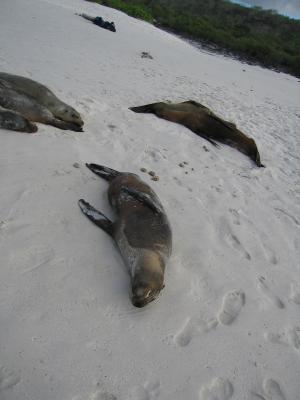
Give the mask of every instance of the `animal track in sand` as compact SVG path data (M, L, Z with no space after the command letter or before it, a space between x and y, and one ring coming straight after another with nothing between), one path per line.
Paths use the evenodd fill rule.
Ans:
M244 256L247 260L251 260L251 256L241 243L237 236L233 233L229 224L227 220L223 217L221 218L220 219L220 232L222 239L226 239L225 240L228 244L228 245L237 251Z
M7 389L8 389L16 385L20 382L21 379L19 375L11 371L10 371L5 367L0 365L0 399L1 397L1 391Z
M288 330L288 334L289 342L296 350L300 350L300 327L298 326L293 328L292 328Z
M265 378L263 382L263 395L253 392L252 393L255 397L256 398L260 400L286 400L285 396L283 394L279 384L275 380L267 378Z
M265 332L264 335L265 339L272 343L274 343L293 346L293 348L299 351L300 349L300 326L290 328L286 328L285 331L276 333L269 332Z
M286 211L280 208L274 208L274 210L278 211L283 214L291 220L298 226L300 225L300 222L292 215Z
M270 246L266 244L268 237L265 233L261 232L259 232L260 240L260 244L261 246L266 259L274 265L278 264L278 259L275 253L270 247ZM232 223L235 225L242 225L242 220L245 223L253 225L253 224L249 219L249 217L244 214L243 211L237 210L229 207L229 211L231 215Z
M246 259L251 260L251 256L250 255L244 248L236 235L229 233L227 237L227 242L234 248L238 251L245 256Z
M283 394L279 384L275 381L276 380L266 378L263 382L263 388L264 392L267 397L268 400L286 400L285 396Z
M231 213L233 221L233 224L237 225L241 225L239 212L236 210L232 208L229 208L229 212Z
M159 149L151 147L148 147L145 152L148 158L149 156L154 162L158 162L162 160L164 158L166 158L161 152Z
M296 287L296 285L292 283L291 285L290 298L294 303L300 305L300 287Z
M229 292L224 296L223 301L222 308L218 314L217 318L212 318L205 321L199 318L191 317L187 320L179 331L174 336L174 342L177 346L182 347L189 345L193 338L199 334L208 332L216 328L219 322L224 325L229 325L236 319L240 312L242 307L245 303L245 293L242 291L235 290L230 292Z
M224 325L229 325L236 319L240 312L242 307L245 303L245 293L241 291L233 290L235 291L228 292L223 298L223 302L221 310L218 315L218 320Z
M32 246L21 253L20 255L17 253L14 254L12 260L15 265L21 268L23 273L31 272L36 270L44 266L53 260L55 256L54 250L45 246Z
M118 400L116 399L118 398L113 395L106 392L101 391L97 391L97 392L91 394L89 400Z
M152 382L145 382L144 386L134 388L128 400L155 400L159 398L160 392L160 383L159 381L156 381Z
M218 325L218 321L214 318L207 321L199 320L194 318L189 318L178 332L174 337L174 341L177 346L183 347L187 346L191 341L197 334L209 332L213 329Z
M214 378L212 382L202 387L199 393L199 400L227 400L231 398L233 394L234 389L232 384L229 380L218 377L219 378Z
M271 304L272 304L281 309L283 309L285 306L283 302L276 294L276 293L271 290L266 282L265 278L261 276L258 280L259 281L257 286L262 293L264 294Z
M269 246L264 243L261 243L262 248L266 259L274 265L278 264L278 259L275 253Z

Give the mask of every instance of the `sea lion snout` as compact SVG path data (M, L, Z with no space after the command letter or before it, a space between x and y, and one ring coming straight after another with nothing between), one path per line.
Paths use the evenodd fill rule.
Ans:
M145 306L149 303L156 299L160 292L160 290L154 289L154 290L148 287L138 287L135 291L133 290L132 300L132 304L136 307L141 308Z
M37 125L33 124L34 123L29 122L26 127L26 131L24 132L31 133L35 133L39 130L38 129Z
M152 276L151 272L149 275L146 271L143 271L142 274L138 274L134 277L132 285L132 300L131 298L132 304L136 307L141 308L153 301L159 296L160 292L164 287L163 279L163 275L154 273Z

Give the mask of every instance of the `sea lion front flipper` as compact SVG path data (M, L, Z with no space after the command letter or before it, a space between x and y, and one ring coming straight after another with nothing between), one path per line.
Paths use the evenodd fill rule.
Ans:
M100 165L92 163L88 164L87 162L86 165L92 172L93 172L97 175L108 181L110 181L117 177L117 176L121 175L121 173L117 171L107 167Z
M83 132L83 131L82 127L75 123L71 122L63 121L57 118L53 118L46 122L46 120L44 123L55 127L64 130L69 130L79 132ZM42 122L44 121L40 121Z
M130 107L129 109L137 113L155 113L155 108L154 108L157 103L151 103L153 104L142 105L144 106Z
M99 227L102 229L111 236L113 236L113 223L106 216L89 204L89 203L82 199L78 200L78 204L84 214L94 223Z
M214 147L218 148L220 147L218 143L217 143L213 140L207 135L204 133L200 131L195 132L197 135L203 138L211 143Z
M127 193L131 196L145 205L153 211L158 214L164 213L161 207L156 203L153 200L148 194L144 193L142 193L134 189L125 187L121 187L123 188L121 190Z

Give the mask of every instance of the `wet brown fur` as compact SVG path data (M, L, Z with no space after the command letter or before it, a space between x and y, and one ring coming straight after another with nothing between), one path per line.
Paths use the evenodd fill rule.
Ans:
M132 302L135 307L143 307L156 298L164 286L164 273L166 263L171 253L172 243L172 234L168 220L159 199L153 190L135 174L129 173L121 173L110 169L106 167L98 166L94 164L86 164L96 174L109 181L108 198L110 203L117 215L117 219L112 224L112 228L106 229L99 222L98 226L104 229L114 238L120 249L121 253L129 267L132 267L132 261L131 256L127 254L126 245L124 251L124 243L127 243L133 250L137 261L133 270L131 269ZM138 196L146 196L145 202ZM137 197L131 194L133 191L137 193ZM147 296L150 291L151 295Z
M155 103L139 107L132 107L131 110L138 112L153 113L159 117L185 126L200 136L206 139L215 145L214 140L228 145L235 148L246 155L258 165L256 166L263 167L260 160L260 156L255 141L251 138L247 137L244 133L237 129L236 125L230 122L224 120L214 114L211 110L204 106L193 101L189 101L175 104L169 103Z
M8 110L15 111L31 122L38 122L54 126L60 129L78 131L82 131L83 122L78 112L73 108L56 97L53 92L43 85L37 82L25 77L0 72L0 106Z

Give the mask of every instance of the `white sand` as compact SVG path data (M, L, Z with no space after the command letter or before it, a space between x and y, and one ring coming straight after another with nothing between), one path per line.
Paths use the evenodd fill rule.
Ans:
M200 51L181 40L144 22L133 19L117 11L79 0L2 0L0 6L0 70L30 77L47 85L62 99L79 110L85 120L84 133L67 132L43 125L32 135L1 130L0 279L0 400L197 400L300 399L300 253L300 189L299 82L296 78ZM76 202L82 197L112 218L106 195L107 183L94 175L84 166L84 162L95 162L121 170L139 173L156 191L165 207L173 228L173 254L166 272L166 286L159 300L140 311L131 305L129 276L113 241L83 216ZM227 146L217 149L185 128L149 115L132 113L127 107L170 99L175 102L193 99L210 107L221 116L234 122L247 134L256 140L265 169L257 168L246 156ZM74 12L84 12L115 21L117 33L113 34L75 16ZM161 178L157 183L138 170L142 167L155 171ZM141 51L150 52L154 59L141 59ZM184 169L177 165L184 161L189 163Z

